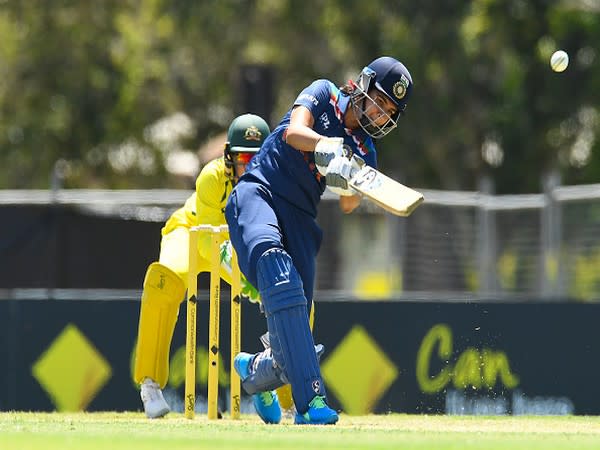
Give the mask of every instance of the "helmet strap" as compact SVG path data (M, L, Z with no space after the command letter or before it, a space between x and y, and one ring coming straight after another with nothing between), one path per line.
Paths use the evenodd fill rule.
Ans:
M233 183L235 176L235 167L231 150L231 146L229 142L226 142L225 145L224 152L225 174Z

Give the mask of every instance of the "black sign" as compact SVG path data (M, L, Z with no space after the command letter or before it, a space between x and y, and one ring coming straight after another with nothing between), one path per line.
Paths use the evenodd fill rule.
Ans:
M600 365L600 328L596 325L600 305L556 303L478 303L470 304L387 302L320 302L316 305L315 340L326 346L321 366L332 406L351 414L396 412L415 413L487 414L600 414L598 376ZM132 380L132 366L140 303L129 300L94 301L86 300L2 300L0 304L0 357L5 369L0 372L0 410L141 410L139 394ZM184 387L185 304L182 305L172 345L169 381L165 392L176 411ZM263 349L258 337L267 329L264 318L254 304L243 304L242 350L253 352ZM197 388L200 402L206 391L208 309L205 300L198 303L198 357ZM229 307L223 300L221 332L222 371L220 378L222 403L225 408L229 366ZM228 298L225 289L221 298Z

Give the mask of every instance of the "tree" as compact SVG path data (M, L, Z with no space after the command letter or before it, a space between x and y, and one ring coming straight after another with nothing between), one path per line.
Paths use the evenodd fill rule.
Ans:
M398 2L343 0L247 0L105 0L101 2L51 1L17 1L0 3L0 177L0 188L46 188L54 165L61 160L67 187L183 187L186 183L164 169L172 147L155 138L154 128L170 117L180 117L192 130L180 145L192 149L223 130L240 110L239 71L246 64L266 64L275 69L273 124L277 123L302 88L314 78L328 78L339 84L357 76L362 67L377 56L387 54L401 58L413 75L416 89L397 131L381 141L379 158L386 171L417 187L475 190L482 175L492 176L498 193L539 192L541 175L556 167L567 183L595 182L600 175L599 132L600 63L594 43L600 42L600 8L590 1L496 0ZM553 73L547 65L551 52L560 46L571 54L571 66L562 74Z

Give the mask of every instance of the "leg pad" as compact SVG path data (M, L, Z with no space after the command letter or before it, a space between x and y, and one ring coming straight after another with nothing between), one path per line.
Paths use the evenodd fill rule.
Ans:
M169 355L171 342L180 304L184 297L185 291L185 284L178 275L167 267L156 262L149 266L144 282L140 308L140 314L134 373L134 380L139 384L147 377L157 382L162 389L166 385L169 369Z

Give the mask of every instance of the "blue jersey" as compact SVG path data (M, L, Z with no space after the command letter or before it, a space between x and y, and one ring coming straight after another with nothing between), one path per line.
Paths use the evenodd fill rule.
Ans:
M279 124L265 140L258 154L252 160L241 180L255 180L267 186L272 194L282 198L316 218L317 206L326 187L325 178L320 175L314 163L314 153L299 151L285 142L285 135L290 122L292 107ZM300 105L309 109L314 119L313 129L321 135L329 137L343 137L346 144L369 165L373 167L377 165L376 151L372 138L360 128L353 130L346 128L343 122L344 114L350 104L350 97L342 92L329 80L316 80L302 91L294 102L294 106Z

